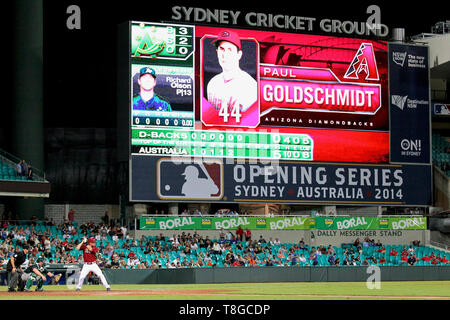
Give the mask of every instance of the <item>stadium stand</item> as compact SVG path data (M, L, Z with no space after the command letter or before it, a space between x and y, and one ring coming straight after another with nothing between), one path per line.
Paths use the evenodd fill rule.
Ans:
M22 181L33 180L44 180L42 174L36 176L36 171L40 171L35 168L31 166L32 172L29 179L27 175L27 171L19 175L16 166L22 160L10 154L4 150L0 149L0 180ZM25 167L29 166L25 161Z
M83 237L95 237L97 246L101 249L100 267L117 269L178 268L240 267L289 266L344 266L348 267L369 265L390 266L413 265L420 266L449 265L450 252L433 247L414 244L392 245L371 242L369 238L358 244L342 244L341 247L318 245L314 247L306 244L301 240L297 243L280 243L271 239L262 239L250 241L237 241L232 233L215 239L209 239L196 232L178 235L173 238L162 236L143 236L139 239L134 239L120 226L111 227L104 224L87 223L80 225L68 222L57 225L36 220L31 223L24 224L10 223L3 221L0 230L0 270L5 268L10 254L21 249L22 245L29 244L34 248L29 255L29 263L43 256L49 264L67 264L83 262L81 252L74 249ZM415 264L410 260L415 255Z
M447 138L437 133L433 133L432 138L432 153L433 163L446 174L446 176L450 177L450 138Z

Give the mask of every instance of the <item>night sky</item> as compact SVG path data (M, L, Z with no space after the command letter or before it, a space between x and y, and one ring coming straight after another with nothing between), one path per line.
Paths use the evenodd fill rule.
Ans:
M326 18L361 22L367 19L366 9L368 5L376 3L381 7L381 22L391 28L404 28L408 37L424 32L430 32L432 27L436 22L445 20L444 11L430 5L416 2L384 1L358 1L354 3L346 1L327 1L317 5L305 5L306 1L289 1L284 5L276 5L268 9L265 1L255 4L249 3L244 7L235 5L237 1L233 2L165 1L155 7L153 1L142 1L138 2L124 1L113 2L101 0L89 1L52 1L44 0L44 85L45 127L116 127L116 34L118 24L128 20L147 21L171 21L172 6L198 7L212 9L224 9L244 12L255 12L292 15L317 18L319 20ZM66 21L69 16L66 12L67 6L77 4L81 10L81 30L69 30L66 26ZM61 114L62 109L68 111Z

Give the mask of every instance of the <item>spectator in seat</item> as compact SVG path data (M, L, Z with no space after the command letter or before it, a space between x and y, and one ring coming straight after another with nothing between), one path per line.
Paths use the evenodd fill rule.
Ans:
M72 209L70 209L68 213L68 219L70 223L71 221L71 224L74 220L75 211Z
M331 246L333 245L329 245L327 250L327 254L330 255L334 254L335 252L334 248Z
M245 239L245 241L250 241L251 239L252 232L251 234L251 232L247 227L244 233Z
M286 258L285 257L285 256L282 249L280 247L279 251L278 249L277 258L282 259Z
M295 252L292 256L290 261L292 266L294 266L298 264L299 258L297 254Z
M393 248L390 253L390 256L395 256L393 257L398 256L398 252Z
M27 167L27 179L29 180L33 180L33 170L31 166L29 164Z
M111 269L120 269L120 264L119 257L117 256L115 256L112 260L110 264Z
M301 255L300 253L299 262L306 263L306 257L304 257L303 252Z
M22 162L24 160L20 160L22 161L19 161L20 162L16 164L16 172L17 176L23 176L22 169Z
M274 265L272 260L268 258L265 260L265 266L273 266Z
M28 166L26 162L24 161L26 160L22 160L20 166L21 164L21 168L22 176L27 176L28 171L26 170L28 170Z
M401 251L401 256L406 256L404 255L408 256L408 248L407 250L406 246L404 246L402 252Z
M384 246L381 246L377 251L377 252L385 254L383 253L386 253L386 250Z
M263 237L263 235L260 235L260 237L258 241L260 243L266 243L266 241Z
M317 250L313 249L311 252L311 254L309 258L310 261L312 261L312 265L315 266L318 264L318 257Z
M417 258L415 254L411 254L408 258L408 264L412 266L416 264L417 260Z
M301 240L299 243L299 250L303 250L306 251L308 250L305 245L303 241Z
M407 264L408 262L408 256L406 255L402 255L400 259L399 264Z
M221 254L221 249L220 244L216 241L215 241L212 248L212 253L215 254Z
M343 263L343 265L350 265L351 258L349 257L351 256L346 255L348 256L345 256Z
M330 255L328 258L328 261L332 266L335 265L336 258L336 254L332 254L334 255Z
M239 225L235 233L236 233L236 236L239 241L242 241L243 239L244 230L242 229L240 225Z

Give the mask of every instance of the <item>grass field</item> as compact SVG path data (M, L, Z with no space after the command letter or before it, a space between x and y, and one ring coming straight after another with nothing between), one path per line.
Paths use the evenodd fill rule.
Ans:
M100 285L85 285L82 291L78 292L64 285L54 286L45 286L45 292L23 292L7 293L7 287L0 287L0 300L93 300L205 300L373 300L410 300L414 299L425 300L450 300L450 281L419 281L413 282L406 281L402 282L381 282L381 289L368 289L365 282L315 282L269 283L245 283L211 284L156 285L111 285L112 290L108 292Z

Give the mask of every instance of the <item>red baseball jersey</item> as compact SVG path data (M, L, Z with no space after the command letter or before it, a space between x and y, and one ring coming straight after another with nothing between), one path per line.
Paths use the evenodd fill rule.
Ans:
M88 262L96 262L96 254L99 250L99 248L93 245L91 245L92 249L90 252L89 250L85 244L83 244L80 248L83 252L83 258L85 263Z

